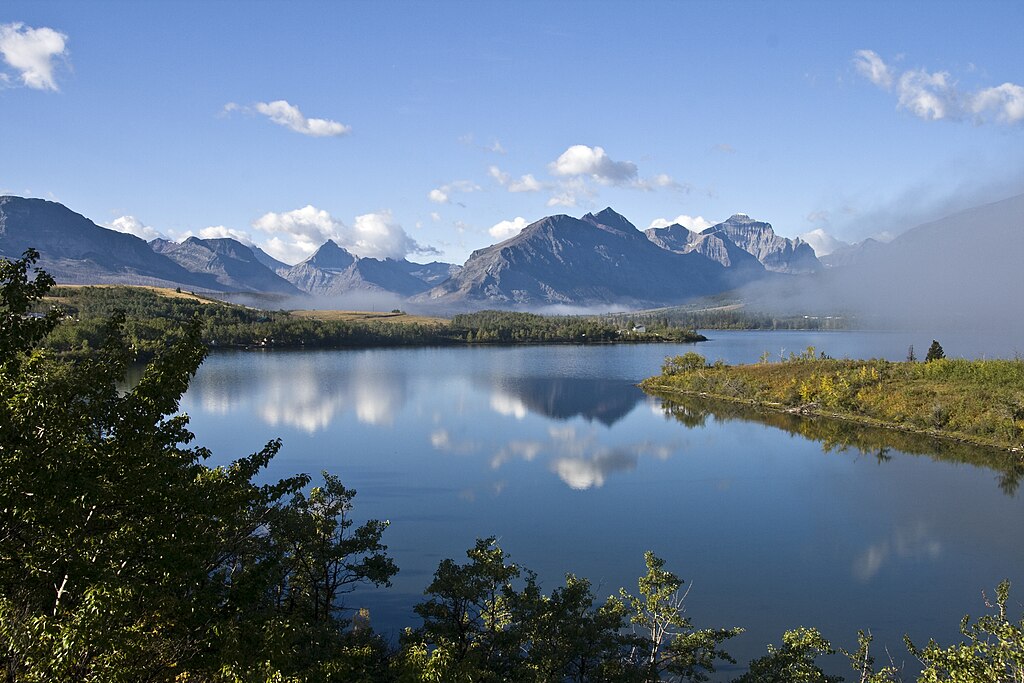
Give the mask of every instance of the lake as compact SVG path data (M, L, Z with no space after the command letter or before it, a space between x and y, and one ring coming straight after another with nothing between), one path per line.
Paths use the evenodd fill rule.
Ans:
M973 452L935 455L928 444L891 445L878 435L846 448L797 435L792 424L771 425L717 405L667 405L635 388L636 381L658 372L664 356L695 350L710 359L753 363L766 350L776 359L812 345L832 356L904 358L910 343L921 357L932 339L903 332L707 332L710 341L695 345L634 345L435 348L309 352L224 352L207 358L182 402L199 444L212 448L214 464L226 463L280 436L285 445L264 478L328 470L356 489L355 517L391 520L384 539L401 570L388 591L364 590L347 597L347 605L370 607L374 628L389 634L417 623L412 609L442 558L463 559L476 538L495 535L512 560L539 573L546 591L559 585L566 571L588 577L602 598L623 586L634 592L648 548L667 560L667 567L692 584L686 611L697 626L747 628L727 649L743 664L793 626L818 626L833 643L853 648L858 627L873 631L879 649L885 643L900 661L911 659L902 644L903 632L922 643L932 636L947 644L957 637L960 617L984 611L983 597L1004 577L1017 581L1010 603L1017 606L1024 597L1024 497L1005 473L973 463ZM941 338L948 356L1013 356L1017 351L1001 339ZM837 673L848 674L843 662L832 663Z

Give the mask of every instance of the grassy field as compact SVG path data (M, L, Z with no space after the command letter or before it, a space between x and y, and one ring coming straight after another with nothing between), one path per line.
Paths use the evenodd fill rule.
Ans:
M707 363L697 353L666 360L662 374L643 381L643 389L660 396L697 395L745 403L769 409L809 415L819 415L1001 448L1019 453L1024 452L1024 360L937 360L929 362L892 362L881 360L838 360L817 356L811 351L784 362L734 366Z
M146 291L162 297L185 300L207 304L224 304L219 300L194 294L195 293L169 288L152 286L132 285L133 286L110 284L84 285L68 285L64 284L57 287L54 292L44 297L43 302L57 303L64 297L57 294L64 290L78 293L96 289L121 290L125 289Z

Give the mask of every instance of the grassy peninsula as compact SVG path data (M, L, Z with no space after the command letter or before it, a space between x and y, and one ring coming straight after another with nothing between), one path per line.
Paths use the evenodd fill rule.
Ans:
M785 361L732 366L719 362L710 364L696 352L665 359L661 374L644 380L641 386L650 393L667 398L695 395L743 403L775 411L837 418L874 426L940 437L1012 451L1017 458L1024 448L1024 360L971 360L939 358L928 362L833 359L810 348L802 354L795 354Z

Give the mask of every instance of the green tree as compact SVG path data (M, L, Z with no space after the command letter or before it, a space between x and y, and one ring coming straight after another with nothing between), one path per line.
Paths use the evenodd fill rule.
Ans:
M681 592L684 581L664 568L665 561L649 551L644 554L647 571L638 581L639 596L634 596L620 588L620 597L631 611L630 621L643 638L634 658L642 667L645 681L659 681L665 672L677 680L690 681L709 681L708 673L713 673L716 660L736 663L720 646L723 642L741 633L744 629L695 629L685 613L685 600L689 591Z
M933 340L926 354L925 362L929 362L946 358L942 347L937 340Z
M985 603L994 611L979 618L972 624L969 615L963 618L960 629L966 641L946 648L941 647L933 640L920 649L909 638L905 638L907 646L911 653L920 660L924 667L919 679L921 683L958 682L983 683L1018 683L1024 680L1024 615L1016 624L1008 618L1006 607L1009 597L1010 583L1005 580L996 588L996 604Z
M54 311L38 317L29 313L52 282L44 273L29 274L37 255L29 251L20 261L0 261L0 518L0 679L7 683L26 681L95 681L229 680L296 676L305 680L342 680L351 672L373 666L380 649L366 637L342 633L342 622L278 603L281 585L311 585L296 567L328 569L328 579L318 585L323 592L348 584L330 576L332 569L372 581L386 580L394 566L381 559L383 523L371 523L346 536L349 494L332 480L306 498L300 493L310 481L304 474L263 486L252 481L281 448L278 440L227 467L206 468L207 449L192 446L187 416L177 414L180 398L205 354L198 321L186 326L177 342L165 347L128 392L121 388L134 355L124 335L124 316L115 314L106 327L99 350L75 361L50 356L37 347L61 316ZM317 630L298 657L293 634L310 634ZM321 592L319 609L330 617Z
M706 358L703 356L694 352L688 352L685 354L666 358L662 365L662 375L673 375L701 369L707 367Z
M734 683L838 683L842 681L842 677L826 675L815 662L817 656L835 653L830 644L817 629L800 627L784 633L782 647L769 645L767 655L752 661L748 672L736 679Z
M515 618L522 632L522 640L528 644L522 666L534 681L638 681L637 673L625 656L638 640L624 631L628 615L625 605L613 595L598 607L588 580L567 574L564 587L554 589L550 596L543 595L533 576L527 577L527 584L515 604Z
M405 635L407 643L431 648L434 665L444 661L442 680L505 680L514 672L520 645L519 634L512 626L512 605L515 600L515 591L512 582L522 574L518 565L505 563L509 556L498 546L494 537L477 540L474 547L466 552L470 562L460 565L449 558L441 562L425 592L431 598L413 607L423 620L423 627Z

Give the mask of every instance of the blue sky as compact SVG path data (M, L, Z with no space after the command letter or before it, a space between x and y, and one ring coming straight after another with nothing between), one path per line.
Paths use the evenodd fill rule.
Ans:
M693 228L742 212L769 222L783 235L795 236L819 227L846 241L898 231L959 208L1024 192L1024 3L1018 2L738 2L378 2L310 3L292 2L7 2L0 7L0 193L52 198L102 224L148 236L237 235L292 263L330 236L360 255L463 262L469 254L552 212L578 215L610 205L642 228L683 215Z

